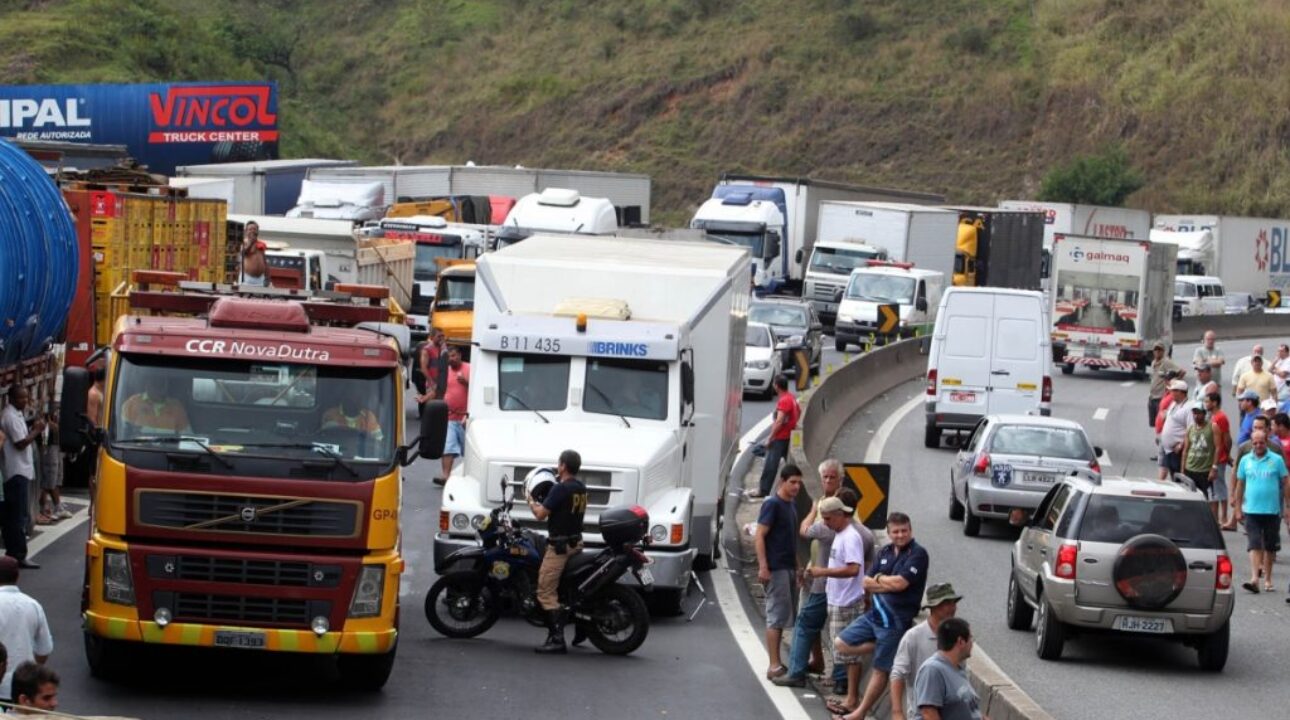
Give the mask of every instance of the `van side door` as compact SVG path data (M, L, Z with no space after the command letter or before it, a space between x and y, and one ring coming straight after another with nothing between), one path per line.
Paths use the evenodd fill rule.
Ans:
M1043 379L1048 362L1043 352L1045 327L1043 310L1040 299L1031 296L1001 295L995 298L991 337L990 393L987 412L993 414L1027 414L1040 408Z

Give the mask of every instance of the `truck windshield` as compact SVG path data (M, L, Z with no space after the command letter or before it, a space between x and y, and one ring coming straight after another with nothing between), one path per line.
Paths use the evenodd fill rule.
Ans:
M557 411L566 409L570 371L570 360L568 356L504 353L499 355L499 406L502 411Z
M849 275L851 271L857 267L863 267L868 260L878 258L880 253L870 250L858 250L843 248L817 247L812 254L809 270L834 274Z
M200 451L200 442L226 458L247 455L302 459L339 458L348 461L390 463L395 445L397 403L390 368L362 368L217 359L203 360L127 355L120 362L107 429L109 442L115 446L152 447L169 452Z
M850 299L884 303L912 304L916 283L913 278L878 274L857 274L852 277L845 296Z
M462 246L458 244L443 245L417 243L414 267L414 279L419 280L434 280L437 276L440 268L435 258L458 259L462 258Z
M615 359L588 359L586 365L585 390L583 400L583 408L585 412L655 420L667 419L668 367L665 362Z
M470 275L452 275L441 278L437 286L435 304L436 309L449 310L473 310L474 298L474 274Z
M1197 297L1197 286L1187 282L1181 281L1175 282L1175 297Z
M765 232L748 233L725 230L708 230L705 237L711 241L745 247L749 249L753 258L764 259Z

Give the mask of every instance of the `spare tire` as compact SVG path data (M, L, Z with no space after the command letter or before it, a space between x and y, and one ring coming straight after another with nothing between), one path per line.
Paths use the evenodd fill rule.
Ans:
M1132 538L1121 547L1114 563L1112 577L1117 592L1132 607L1151 610L1164 608L1177 598L1186 585L1188 572L1185 558L1176 544L1166 537L1155 534L1143 534Z

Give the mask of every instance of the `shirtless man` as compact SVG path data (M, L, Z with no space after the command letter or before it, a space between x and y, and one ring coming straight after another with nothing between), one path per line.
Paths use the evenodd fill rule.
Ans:
M266 245L258 239L259 224L252 221L246 224L242 252L242 284L247 286L268 287L267 273L268 269L265 255Z

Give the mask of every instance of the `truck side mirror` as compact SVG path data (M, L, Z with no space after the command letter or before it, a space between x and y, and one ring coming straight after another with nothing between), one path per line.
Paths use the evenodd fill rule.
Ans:
M437 459L442 457L445 443L448 420L448 409L446 403L440 399L426 402L420 420L418 447L418 455L424 459Z
M920 312L927 312L928 306L927 299L924 297L918 297L915 302L915 309Z
M781 243L780 234L773 232L768 232L765 246L765 256L763 259L768 260L779 256L781 249Z
M62 390L58 421L60 430L60 449L65 452L76 453L81 451L96 439L93 431L94 427L86 413L89 389L92 384L88 370L82 367L69 367L64 370Z
M694 404L694 375L692 365L687 361L682 364L681 368L682 400L684 405L689 406Z
M800 264L803 262L804 255L802 249L798 249L795 254L795 263Z
M836 303L841 303L843 298L844 290L840 289L835 292L833 301Z

